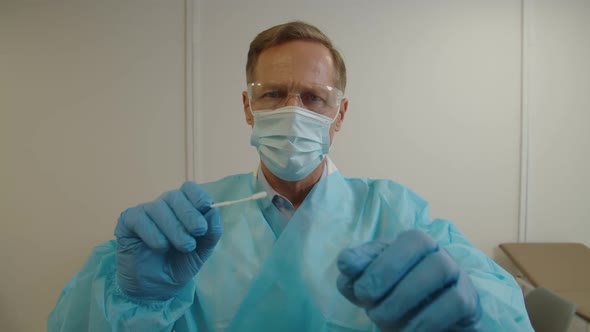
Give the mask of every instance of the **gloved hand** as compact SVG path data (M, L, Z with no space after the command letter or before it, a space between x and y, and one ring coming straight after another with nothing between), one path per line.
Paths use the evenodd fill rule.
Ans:
M114 233L117 239L116 259L117 263L117 281L120 287L128 296L145 299L165 300L172 297L195 276L205 261L211 254L222 233L218 209L210 209L212 199L203 188L193 182L185 182L180 189L165 193L156 200L125 210L120 217Z
M339 255L337 264L341 274L337 281L338 290L351 302L366 309L369 318L383 331L468 331L477 330L481 315L481 308L478 295L469 277L448 254L428 235L422 231L412 230L403 233L393 239L372 241L355 248L343 250Z

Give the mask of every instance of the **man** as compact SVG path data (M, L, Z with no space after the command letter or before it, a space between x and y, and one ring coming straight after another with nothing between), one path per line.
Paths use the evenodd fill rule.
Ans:
M428 331L455 330L522 331L531 329L520 290L512 277L479 251L447 220L429 220L427 203L405 187L388 180L355 179L343 177L326 155L345 118L348 102L344 95L346 76L344 61L329 39L315 27L302 22L292 22L271 28L259 34L250 45L246 70L248 86L242 96L246 121L252 128L251 144L257 148L261 161L255 173L235 175L202 186L187 182L178 190L165 193L156 200L128 209L122 213L115 231L116 240L97 246L81 271L66 285L48 321L50 331L170 331ZM211 203L244 198L263 191L269 197L212 209Z

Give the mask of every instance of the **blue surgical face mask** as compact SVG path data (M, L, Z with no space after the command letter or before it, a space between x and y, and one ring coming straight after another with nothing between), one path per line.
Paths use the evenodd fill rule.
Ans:
M330 126L334 119L294 106L287 106L276 110L260 111L253 112L254 126L251 137L251 145L256 147L262 161L273 174L286 181L297 181L303 179L318 167L330 150Z

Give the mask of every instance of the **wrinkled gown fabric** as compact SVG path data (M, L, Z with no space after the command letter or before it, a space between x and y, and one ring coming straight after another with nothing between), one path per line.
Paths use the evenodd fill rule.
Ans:
M441 219L429 220L428 204L409 189L392 181L345 177L336 171L322 177L282 229L281 214L269 198L220 208L224 232L213 253L194 279L181 289L175 297L165 301L148 301L126 297L115 281L115 241L110 241L96 247L82 268L64 288L48 320L48 331L259 331L379 331L362 309L352 304L339 293L335 283L339 274L336 264L338 255L342 249L362 244L375 239L395 236L405 230L420 229L434 238L468 274L477 290L483 310L482 326L484 331L532 331L520 289L513 277L471 244L451 222ZM263 190L254 173L231 176L203 185L216 202L239 199Z

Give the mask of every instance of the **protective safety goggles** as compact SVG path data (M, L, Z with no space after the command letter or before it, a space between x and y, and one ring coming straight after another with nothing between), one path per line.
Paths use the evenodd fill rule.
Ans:
M338 114L340 104L344 96L343 92L337 88L325 85L304 82L290 83L268 82L254 82L247 85L247 90L250 101L250 107L252 111L273 110L286 106L289 100L292 96L297 97L299 106L316 113L332 118Z

